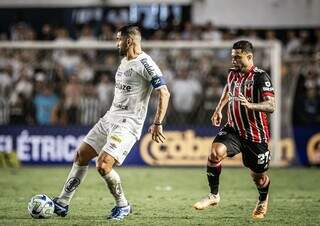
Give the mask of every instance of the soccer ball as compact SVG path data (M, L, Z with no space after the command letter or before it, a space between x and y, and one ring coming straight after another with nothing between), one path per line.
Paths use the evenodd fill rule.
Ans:
M41 195L37 195L33 196L28 204L28 211L32 218L49 218L53 215L54 211L54 204L52 200L46 195L44 194L39 194Z

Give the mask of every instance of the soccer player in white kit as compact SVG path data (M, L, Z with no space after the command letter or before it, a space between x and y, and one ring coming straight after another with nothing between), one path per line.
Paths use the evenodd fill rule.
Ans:
M113 102L110 109L94 126L88 133L79 147L76 153L73 166L59 196L54 198L55 208L54 212L58 215L64 217L67 215L70 202L76 190L84 179L87 173L90 160L97 156L96 167L116 201L116 206L112 209L108 219L112 219L121 220L132 212L132 208L128 202L124 194L119 175L113 168L114 165L121 165L135 143L140 138L143 125L147 112L148 103L153 88L158 96L158 104L153 124L149 128L153 140L159 143L163 143L166 140L162 130L162 122L166 113L170 95L160 70L151 57L142 51L141 46L141 34L137 26L128 25L121 28L117 33L117 46L121 55L124 56L119 66L115 76L115 92Z

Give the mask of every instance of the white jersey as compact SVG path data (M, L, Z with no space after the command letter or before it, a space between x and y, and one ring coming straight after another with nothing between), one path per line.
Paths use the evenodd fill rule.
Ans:
M150 56L143 52L136 58L128 61L126 57L122 59L115 76L115 91L112 105L110 109L103 118L113 121L113 123L120 124L127 127L138 139L140 138L142 129L147 112L149 99L153 88L157 89L165 85L162 74L159 68L151 58Z

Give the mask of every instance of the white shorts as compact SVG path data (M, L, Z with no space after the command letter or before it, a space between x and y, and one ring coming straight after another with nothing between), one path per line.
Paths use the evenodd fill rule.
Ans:
M127 127L117 124L111 122L103 118L101 118L94 126L89 132L86 136L83 141L91 146L98 154L102 151L104 151L113 157L116 161L116 165L121 165L137 140L137 137L132 133L131 133Z

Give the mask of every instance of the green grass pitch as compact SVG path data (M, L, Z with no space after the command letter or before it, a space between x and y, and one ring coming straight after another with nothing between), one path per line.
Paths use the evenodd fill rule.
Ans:
M113 200L95 169L91 167L86 179L77 192L71 204L71 210L66 218L54 217L50 219L32 219L27 212L27 204L32 195L44 193L52 197L58 194L69 171L69 167L25 167L20 169L0 169L0 225L10 225L14 226L25 225L68 225L73 226L88 225L92 226L99 225L144 225L148 226L157 225L282 225L320 225L320 168L308 169L299 168L283 169L272 168L269 172L271 179L269 210L267 217L261 221L255 221L251 219L251 212L256 203L257 195L256 189L252 182L247 169L241 168L224 168L221 176L220 187L221 201L218 207L212 207L202 211L197 211L192 208L192 204L209 192L204 168L129 168L122 167L117 169L122 179L127 198L134 205L134 212L122 222L111 222L106 220L105 216L113 206Z

